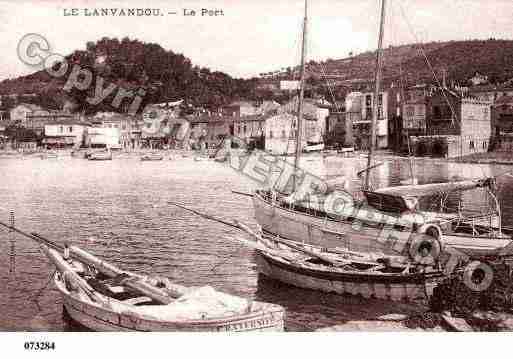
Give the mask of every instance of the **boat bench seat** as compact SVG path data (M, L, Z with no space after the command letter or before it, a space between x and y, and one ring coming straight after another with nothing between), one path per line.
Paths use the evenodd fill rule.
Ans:
M116 294L120 294L125 292L125 288L122 286L107 286L109 290Z
M142 297L136 297L124 300L122 302L126 304L132 305L143 304L141 303L151 302L152 300L151 298L144 296L140 296Z

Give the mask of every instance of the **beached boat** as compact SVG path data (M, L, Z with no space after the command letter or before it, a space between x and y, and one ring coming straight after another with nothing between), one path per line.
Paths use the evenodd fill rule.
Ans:
M316 144L308 144L303 148L303 152L307 153L316 152L322 152L324 149L324 143L318 143Z
M141 156L141 161L162 161L164 158L162 154L156 153L148 153Z
M100 151L87 154L86 157L88 160L95 161L99 161L112 160L112 152L108 150L106 151Z
M234 331L284 331L284 309L278 305L255 301L220 292L209 286L190 288L173 283L167 277L145 276L123 270L76 246L62 245L34 233L29 234L0 221L1 225L38 242L41 248L57 269L53 279L56 287L62 296L64 308L71 319L87 328L97 331L207 331L215 332Z
M39 155L41 159L53 159L58 158L58 154L55 152L44 152Z

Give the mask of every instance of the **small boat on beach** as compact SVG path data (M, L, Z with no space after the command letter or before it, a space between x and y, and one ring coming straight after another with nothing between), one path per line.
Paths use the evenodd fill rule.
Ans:
M1 225L38 242L42 250L57 268L53 281L61 296L66 313L72 320L89 329L96 331L181 331L190 332L203 331L214 332L237 331L284 331L284 309L278 305L251 300L220 292L210 286L194 287L187 287L173 283L166 277L142 275L123 270L76 246L62 245L34 233L29 234L7 224L1 223Z
M100 151L87 154L86 153L86 157L88 160L95 161L99 161L112 160L112 155L111 151L107 150L105 151Z
M148 153L141 156L141 161L162 161L164 158L162 154L156 153Z
M54 159L58 158L58 154L55 152L51 151L49 152L45 152L40 154L39 157L42 159Z

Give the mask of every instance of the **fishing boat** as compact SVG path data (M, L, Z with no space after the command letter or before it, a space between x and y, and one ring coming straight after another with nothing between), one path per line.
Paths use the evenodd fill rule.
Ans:
M316 246L301 244L274 236L256 232L240 222L229 222L184 206L176 203L170 203L176 206L208 220L214 221L240 230L249 235L249 239L238 235L232 238L248 247L256 250L257 271L261 274L273 279L302 288L332 293L360 295L367 298L371 297L396 301L407 300L411 301L428 299L432 294L434 289L444 277L442 269L437 263L414 263L409 257L400 255L390 256L374 253L367 253L342 250L322 249Z
M162 161L164 157L161 154L157 153L148 153L141 156L141 161Z
M443 276L442 272L438 270L425 271L419 267L411 266L402 257L386 257L378 258L361 253L353 252L316 252L316 248L307 246L295 247L292 241L283 246L284 241L275 242L271 237L266 243L275 243L275 249L267 245L261 244L257 247L256 263L258 272L268 277L297 287L330 293L360 295L366 298L375 298L396 301L408 301L427 300L432 294L434 289Z
M293 176L292 187L288 192L283 189L258 189L252 197L255 217L263 232L293 241L314 245L325 248L343 248L351 250L366 252L378 251L387 254L398 254L386 239L387 234L386 229L392 227L404 237L404 242L413 242L415 238L428 235L441 246L448 245L470 255L494 252L512 243L510 233L502 228L500 204L493 190L494 178L489 178L423 185L414 184L410 186L389 188L373 190L370 185L370 171L380 165L372 163L376 138L376 126L379 110L377 101L373 101L373 113L371 127L371 142L367 159L367 167L361 172L366 176L362 192L363 200L357 199L345 191L342 202L348 209L341 215L333 210L329 204L336 190L328 188L324 193L313 193L314 201L293 197L300 185L297 178ZM420 210L418 203L421 194L436 194L441 192L468 191L475 189L484 189L491 200L489 208L481 213L468 215L458 210L450 212L446 210L444 196L440 202L439 210ZM298 122L294 168L298 169L299 157L301 153L301 138L305 127L302 114L305 64L304 51L306 45L307 5L305 0L305 14L304 18ZM374 98L378 98L381 84L382 46L385 7L386 0L381 1L381 17L378 47L376 58L376 70Z
M110 150L107 150L103 151L99 151L86 154L86 158L89 160L94 161L99 161L112 160L112 153Z
M36 234L29 234L2 222L3 226L22 234L38 242L42 250L57 268L53 281L62 298L64 307L70 318L81 325L95 331L184 331L188 332L205 331L214 332L237 331L284 331L284 309L278 305L250 300L220 292L209 286L199 287L186 287L173 283L166 277L145 276L123 270L76 246L61 245Z

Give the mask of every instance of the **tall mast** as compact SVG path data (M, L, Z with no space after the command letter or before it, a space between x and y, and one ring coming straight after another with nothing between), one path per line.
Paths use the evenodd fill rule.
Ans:
M374 151L374 147L376 142L376 132L377 122L379 114L379 96L381 84L382 70L382 47L384 28L386 0L382 0L381 7L381 13L379 33L378 46L376 57L375 92L374 90L373 109L373 114L371 124L371 140L367 164L365 185L365 189L369 191L370 168L372 163L372 159Z
M305 63L307 40L307 0L305 0L304 13L303 29L302 38L301 57L300 72L300 87L298 105L298 120L296 134L295 138L296 146L295 151L294 166L293 187L293 191L295 191L296 187L297 174L299 162L299 158L301 154L301 145L303 133L303 105L304 95L305 73Z

